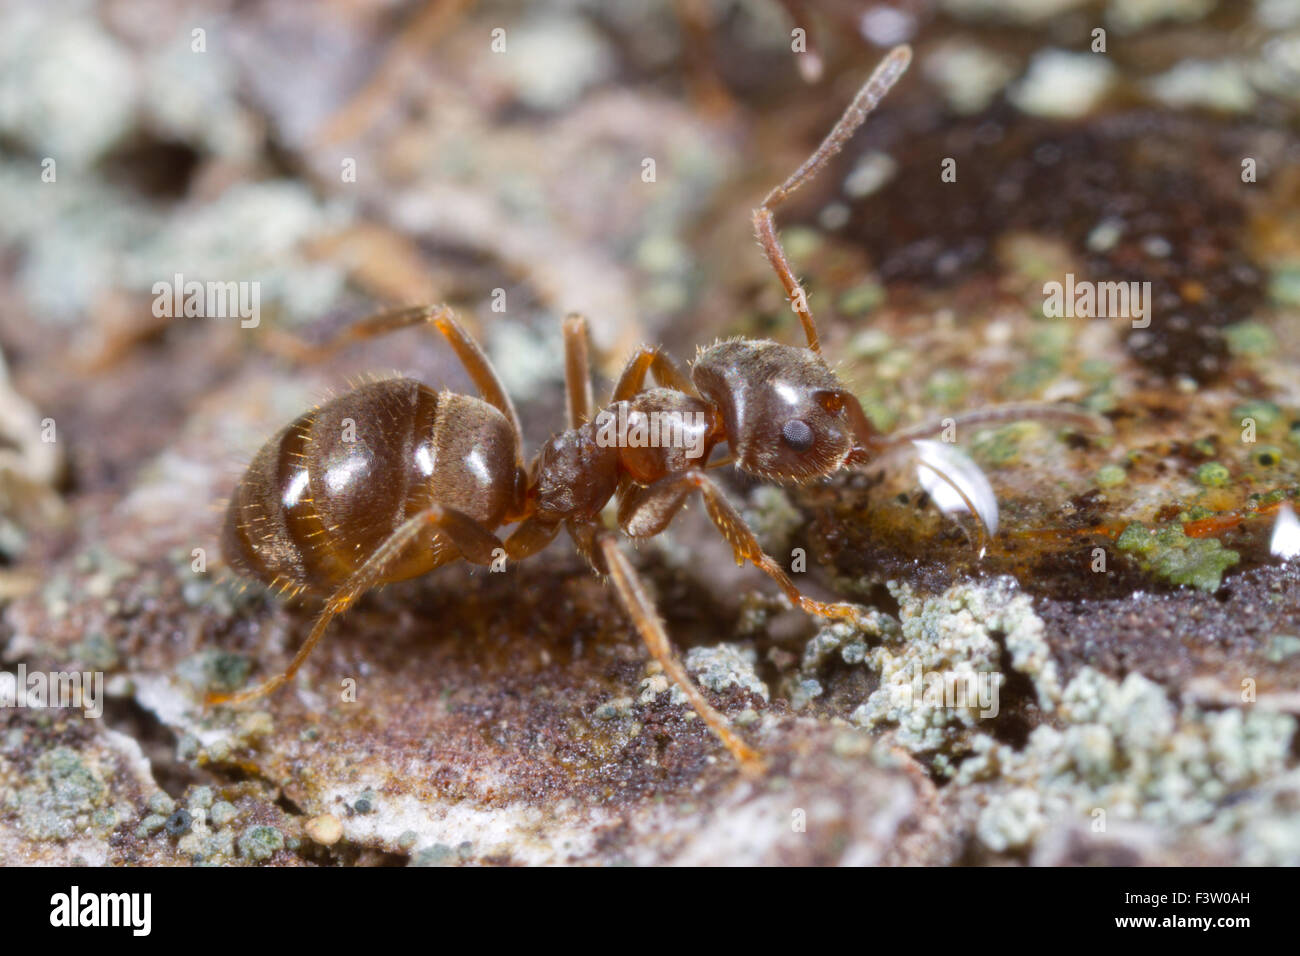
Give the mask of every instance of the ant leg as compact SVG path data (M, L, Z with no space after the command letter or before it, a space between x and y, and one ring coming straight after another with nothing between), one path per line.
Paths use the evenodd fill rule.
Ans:
M748 560L774 580L782 589L792 604L809 614L827 618L847 620L865 629L875 629L862 609L853 604L820 602L803 595L778 562L763 551L757 539L742 517L714 482L699 469L691 470L666 477L645 487L631 486L618 503L618 525L628 535L635 538L649 537L663 530L683 506L691 491L699 491L704 499L706 510L711 520L732 547L738 566Z
M756 235L802 324L811 351L820 353L818 333L806 297L777 235L774 223L774 210L801 186L813 178L832 157L837 154L906 70L911 60L911 48L903 45L894 48L880 63L836 124L811 156L784 182L772 190L752 215Z
M626 610L650 652L669 677L683 692L696 712L733 755L746 773L760 773L766 768L760 755L737 735L726 718L710 704L692 680L674 651L656 610L633 567L622 551L614 535L605 533L598 536L599 554Z
M457 320L452 309L445 305L419 305L379 312L353 322L320 345L311 345L289 335L267 333L273 348L299 361L316 361L328 357L347 345L426 323L431 324L447 340L484 400L498 409L507 418L516 439L516 464L522 468L522 430L517 413L497 373L482 349Z
M519 560L532 555L546 547L556 536L561 526L559 523L550 523L533 516L522 521L507 538L504 545L508 557L513 560Z
M641 346L627 363L616 384L611 397L611 403L629 399L643 390L646 373L651 372L659 385L692 395L698 394L691 380L682 372L671 358L656 347Z
M575 313L566 317L563 326L565 357L565 377L568 408L568 427L575 430L590 419L593 403L589 353L588 323L586 317Z
M331 594L318 614L309 634L284 672L247 691L224 694L208 694L204 705L239 704L271 693L292 679L320 640L332 619L352 606L362 595L382 582L386 573L423 534L445 535L464 558L476 564L491 564L494 549L502 547L501 539L468 516L452 509L434 506L415 515L403 522L348 579L345 583Z

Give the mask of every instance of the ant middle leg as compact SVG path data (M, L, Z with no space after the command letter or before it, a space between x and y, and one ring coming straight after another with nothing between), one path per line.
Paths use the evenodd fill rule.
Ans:
M309 634L285 671L246 691L235 693L206 695L205 706L243 703L273 692L292 679L323 636L331 620L351 607L363 594L384 582L387 573L423 535L443 536L456 548L456 556L476 564L490 565L496 549L503 545L496 535L464 513L440 506L433 506L405 520L346 581L329 596L316 618Z
M614 533L599 531L594 533L594 557L598 556L614 585L624 607L651 654L676 686L681 689L698 715L734 756L747 774L761 773L766 767L758 752L748 745L732 728L728 720L711 705L693 681L673 649L656 609L631 563L621 549Z
M911 48L903 45L894 48L878 65L844 113L818 147L793 174L770 192L753 215L755 233L771 265L781 282L792 307L801 321L810 350L820 354L819 338L805 292L795 274L775 229L774 210L820 171L831 158L836 155L907 69L911 59Z
M754 533L717 485L698 468L663 478L647 486L629 486L618 502L618 520L620 528L631 537L640 538L654 535L665 529L693 491L702 495L709 518L731 546L738 566L748 560L774 580L793 605L812 615L850 621L866 629L875 629L869 616L859 606L842 602L821 602L803 595L779 563L763 551Z

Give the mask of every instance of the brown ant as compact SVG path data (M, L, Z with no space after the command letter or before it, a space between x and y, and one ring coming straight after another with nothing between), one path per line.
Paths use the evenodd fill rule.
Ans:
M709 517L732 547L738 564L748 559L777 582L789 600L809 614L860 620L860 609L848 603L823 603L804 596L778 562L764 553L752 531L705 470L726 463L775 482L802 482L871 462L942 426L923 426L883 437L823 359L812 315L774 229L773 210L836 154L904 72L912 53L903 45L884 58L817 151L754 212L755 231L805 330L807 348L742 338L719 342L701 351L686 376L661 350L644 346L627 362L606 409L593 417L586 319L575 314L564 321L568 429L550 438L527 469L516 410L487 358L446 306L409 308L371 316L346 329L319 351L427 321L448 340L482 397L433 390L412 379L398 378L363 385L304 414L270 440L258 453L232 495L223 530L222 553L235 571L282 589L322 595L326 602L287 670L248 692L208 697L210 703L239 703L273 691L292 678L335 617L377 585L421 575L458 559L489 566L501 554L518 560L542 550L563 527L597 573L608 576L650 652L744 768L760 768L761 760L689 679L634 568L599 516L616 499L618 531L637 540L663 532L693 493L701 494ZM611 420L645 421L656 413L684 425L678 441L655 447L601 439L600 429ZM1059 406L1017 406L990 409L962 418L967 423L1034 417L1104 428L1092 415ZM725 442L729 457L710 462L710 453ZM504 541L495 532L508 523L517 525Z

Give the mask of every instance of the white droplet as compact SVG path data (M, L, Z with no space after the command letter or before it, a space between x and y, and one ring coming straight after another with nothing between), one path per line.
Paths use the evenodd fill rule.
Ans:
M1288 560L1300 554L1300 522L1290 504L1284 502L1279 509L1270 542L1270 551L1275 556Z
M914 440L918 456L918 481L944 515L967 512L973 507L976 515L986 528L990 537L997 534L999 515L995 493L983 472L966 453L954 444L931 440Z

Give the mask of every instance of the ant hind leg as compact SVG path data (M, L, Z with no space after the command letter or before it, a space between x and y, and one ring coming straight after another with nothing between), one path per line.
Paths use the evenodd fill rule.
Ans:
M447 340L484 400L498 409L508 420L516 440L516 464L522 468L522 430L517 412L496 371L482 349L456 318L452 309L445 305L418 305L382 311L352 322L321 344L315 345L303 342L294 336L272 330L267 332L267 340L272 349L296 361L321 361L348 345L418 325L431 324Z
M496 548L503 547L500 539L470 517L452 509L435 506L415 515L403 522L347 580L329 596L314 622L310 632L285 671L246 691L235 693L206 695L205 706L240 704L266 695L276 690L292 679L323 636L331 620L348 609L364 594L384 581L386 573L420 536L431 530L448 538L465 559L477 564L490 564Z

